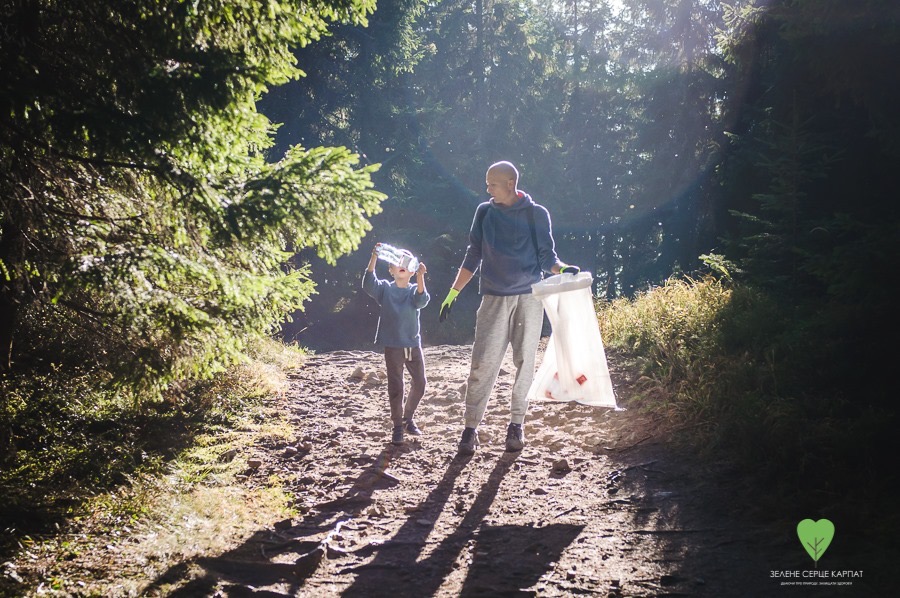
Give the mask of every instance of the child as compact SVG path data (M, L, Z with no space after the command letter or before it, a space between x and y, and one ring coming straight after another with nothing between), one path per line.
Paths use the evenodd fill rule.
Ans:
M394 282L378 279L374 272L379 244L373 250L367 269L363 277L362 286L365 292L377 301L381 308L375 342L384 346L390 409L393 426L392 444L402 444L404 440L404 431L416 436L422 434L412 417L425 391L426 381L419 323L419 311L426 306L430 298L425 286L424 276L426 272L424 264L420 263L416 272L416 283L410 283L413 272L390 264L389 270ZM404 404L404 389L403 370L404 364L411 376L411 388Z

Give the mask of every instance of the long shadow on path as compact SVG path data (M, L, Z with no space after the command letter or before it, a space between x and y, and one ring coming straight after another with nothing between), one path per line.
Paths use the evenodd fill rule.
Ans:
M471 543L473 555L468 573L461 592L462 596L518 594L535 584L584 528L577 525L552 525L539 528L528 526L483 526L503 480L517 458L519 453L503 453L466 514L455 530L440 542L426 559L417 560L424 550L431 528L423 530L416 517L411 517L398 531L394 538L403 542L398 547L407 547L402 552L382 549L372 562L341 573L357 573L356 581L342 594L347 597L366 596L430 596L435 594L447 578L459 565L460 557ZM423 503L438 517L451 496L454 481L468 460L457 457L451 464L442 480ZM384 576L384 569L391 569L395 575Z
M266 591L265 596L292 595L299 591L325 558L331 556L330 536L339 533L343 524L357 517L373 503L372 492L396 485L396 481L385 475L385 471L392 461L403 456L405 451L389 445L377 457L374 466L364 469L344 495L316 506L315 513L297 524L283 529L276 537L271 529L259 530L239 546L216 557L198 557L173 565L144 590L143 595L158 595L168 587L191 579L167 596L205 596L215 594L223 580L228 584L224 589L225 595L245 595L250 588L276 585L287 586L287 594ZM302 555L296 562L288 563L273 562L279 557L286 554ZM309 540L314 536L320 536L324 532L331 532L325 540ZM202 571L198 576L197 567Z

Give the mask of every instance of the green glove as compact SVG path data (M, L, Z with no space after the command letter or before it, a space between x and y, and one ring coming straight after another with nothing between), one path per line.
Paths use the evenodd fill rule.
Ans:
M580 273L580 269L578 266L568 265L560 268L560 273L570 273L576 275Z
M460 292L454 288L451 288L442 304L441 304L439 316L439 322L443 322L450 314L452 306Z

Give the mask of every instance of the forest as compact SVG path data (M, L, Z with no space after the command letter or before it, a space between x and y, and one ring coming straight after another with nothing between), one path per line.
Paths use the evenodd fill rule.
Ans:
M865 487L878 495L897 481L888 456L896 454L895 403L887 375L894 365L900 229L900 4L888 0L271 0L68 2L1 0L0 9L0 462L7 494L26 451L38 452L56 437L91 438L93 414L178 403L243 359L258 340L273 337L316 351L373 348L378 307L359 288L372 245L382 242L409 249L427 265L432 304L421 315L425 346L471 344L478 295L473 284L462 293L450 322L438 323L438 307L462 260L475 207L487 199L483 179L488 164L509 159L521 171L520 187L549 209L559 258L593 274L598 313L676 284L716 283L730 289L730 301L708 326L671 339L671 350L646 358L661 365L672 353L703 345L694 367L718 403L705 414L709 446L741 445L748 461L768 462L786 438L794 438L805 459L768 474L809 476L830 466L846 478L818 480L831 491ZM638 326L617 328L614 344L637 355L648 348ZM658 375L675 395L686 392L675 368Z
M772 296L815 311L831 308L829 324L854 329L854 337L869 338L845 307L864 315L887 307L893 283L878 274L890 267L896 216L891 200L896 120L891 112L898 85L884 73L898 72L893 54L897 9L885 2L573 2L382 2L365 29L340 25L330 36L297 53L307 76L265 94L260 109L282 127L277 131L274 156L296 144L345 146L380 168L372 179L387 196L359 255L347 255L333 268L301 252L322 277L307 314L285 328L287 336L316 347L358 346L371 340L356 324L371 307L356 289L368 246L379 240L407 247L427 262L434 291L446 290L463 256L474 206L484 200L483 177L487 164L506 158L520 166L522 187L550 209L560 256L594 273L597 298L631 297L677 273L712 271L765 288ZM431 313L424 331L426 342L466 342L465 332L439 326ZM473 311L478 298L464 295Z

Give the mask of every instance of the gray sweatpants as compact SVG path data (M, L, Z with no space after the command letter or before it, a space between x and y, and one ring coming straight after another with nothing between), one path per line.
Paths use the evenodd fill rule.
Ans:
M534 377L536 352L543 322L543 307L541 301L530 294L499 296L485 295L477 312L475 337L466 392L465 427L477 427L482 420L508 346L512 344L516 374L510 401L510 422L523 424L528 407L527 394Z

